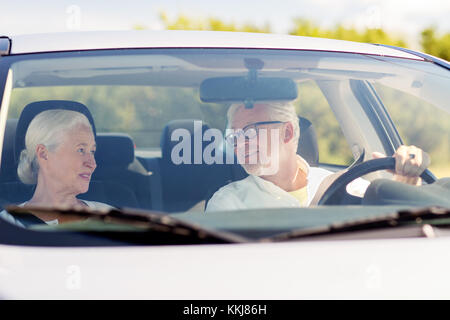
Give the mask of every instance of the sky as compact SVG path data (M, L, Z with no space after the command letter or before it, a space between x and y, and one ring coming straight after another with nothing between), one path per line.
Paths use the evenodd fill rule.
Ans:
M27 0L0 0L0 35L11 35L37 33L101 30L129 30L138 24L152 30L158 30L164 28L159 17L160 12L164 12L173 20L180 14L199 19L214 17L229 23L243 24L248 23L263 27L267 22L274 33L287 33L291 27L294 18L306 18L323 27L332 27L338 24L360 28L372 28L381 27L396 36L402 37L413 47L417 47L419 32L432 24L441 32L450 32L450 0L285 0L226 0L222 1L210 0L92 0L41 0L37 1Z

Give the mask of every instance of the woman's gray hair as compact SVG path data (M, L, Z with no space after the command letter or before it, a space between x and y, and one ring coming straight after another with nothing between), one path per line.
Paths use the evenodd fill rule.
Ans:
M38 175L39 167L36 155L36 149L39 144L44 145L49 151L53 151L63 140L67 132L79 126L86 126L92 130L91 124L85 115L79 112L60 109L54 109L40 112L30 123L25 136L25 149L21 151L19 163L17 170L18 176L23 183L28 184L36 184Z
M300 136L300 132L299 119L296 112L294 105L292 103L284 102L265 102L260 104L266 107L269 117L268 121L276 121L291 122L293 126L294 130L294 140L298 145L298 140ZM227 122L228 120L227 129L231 128L231 124L233 120L234 116L236 112L240 107L244 107L243 103L235 103L230 106L227 113Z

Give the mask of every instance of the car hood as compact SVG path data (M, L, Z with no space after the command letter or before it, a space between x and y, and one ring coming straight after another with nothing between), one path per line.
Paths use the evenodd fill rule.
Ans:
M113 248L43 248L0 245L0 297L6 299L316 299L445 299L449 298L450 275L448 271L450 265L449 238L427 239L423 238L416 239L323 241L253 244L170 246Z

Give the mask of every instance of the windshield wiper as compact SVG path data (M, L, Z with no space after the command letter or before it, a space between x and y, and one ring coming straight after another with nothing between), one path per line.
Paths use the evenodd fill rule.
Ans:
M176 244L243 243L252 241L242 236L227 232L208 229L196 224L183 221L161 212L151 211L129 208L117 208L102 210L95 210L88 208L57 208L37 207L29 206L25 207L13 206L8 206L5 210L14 215L30 215L30 212L45 215L52 215L57 214L80 218L89 218L89 222L95 221L98 223L74 222L65 223L52 228L52 226L42 225L47 228L35 228L40 230L72 231L93 234L125 241L142 244ZM98 222L102 223L101 227Z
M7 211L13 214L29 214L33 212L41 214L58 214L92 219L103 225L68 223L59 225L55 230L80 232L97 235L129 243L158 245L167 244L201 244L234 243L265 242L278 242L299 239L310 239L330 235L350 234L360 231L374 231L409 226L450 226L450 208L432 207L403 209L387 214L365 217L361 219L350 220L317 227L298 229L268 237L249 238L227 231L206 228L198 224L187 222L161 212L127 208L107 210L103 211L86 208L76 208L66 209L35 207L26 207L8 206ZM424 228L421 236L429 236Z
M328 235L341 234L351 232L377 230L387 228L394 228L406 226L446 226L450 225L450 208L434 207L403 209L396 212L390 213L380 216L373 216L360 219L341 222L323 226L303 229L298 229L273 236L259 239L261 242L276 242L311 237L318 237ZM429 233L429 228L423 230L423 236L430 236L435 233Z

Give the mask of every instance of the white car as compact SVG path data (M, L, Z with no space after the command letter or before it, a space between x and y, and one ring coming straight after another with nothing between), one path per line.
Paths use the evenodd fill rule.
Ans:
M433 167L422 174L423 186L390 185L388 169L393 169L393 158L371 160L372 152L379 151L391 156L402 143L417 144L431 155L432 163L447 165L450 154L450 66L448 62L414 51L381 45L292 36L242 33L173 31L129 31L44 34L0 37L0 204L26 228L0 218L0 299L387 299L450 299L450 234L450 180L433 173ZM295 105L300 123L299 154L312 166L336 172L351 167L324 192L317 206L204 212L207 202L219 188L246 176L223 137L227 124L226 112L231 103L241 102L251 109L256 101L289 101ZM79 195L80 199L99 201L115 207L109 210L97 210L51 207L34 209L43 214L68 214L88 221L51 225L36 220L26 207L13 206L31 199L34 186L22 183L17 176L17 166L29 123L36 114L46 109L70 109L86 114L96 130L96 167L87 193ZM362 196L354 196L345 185L362 176L376 186Z

